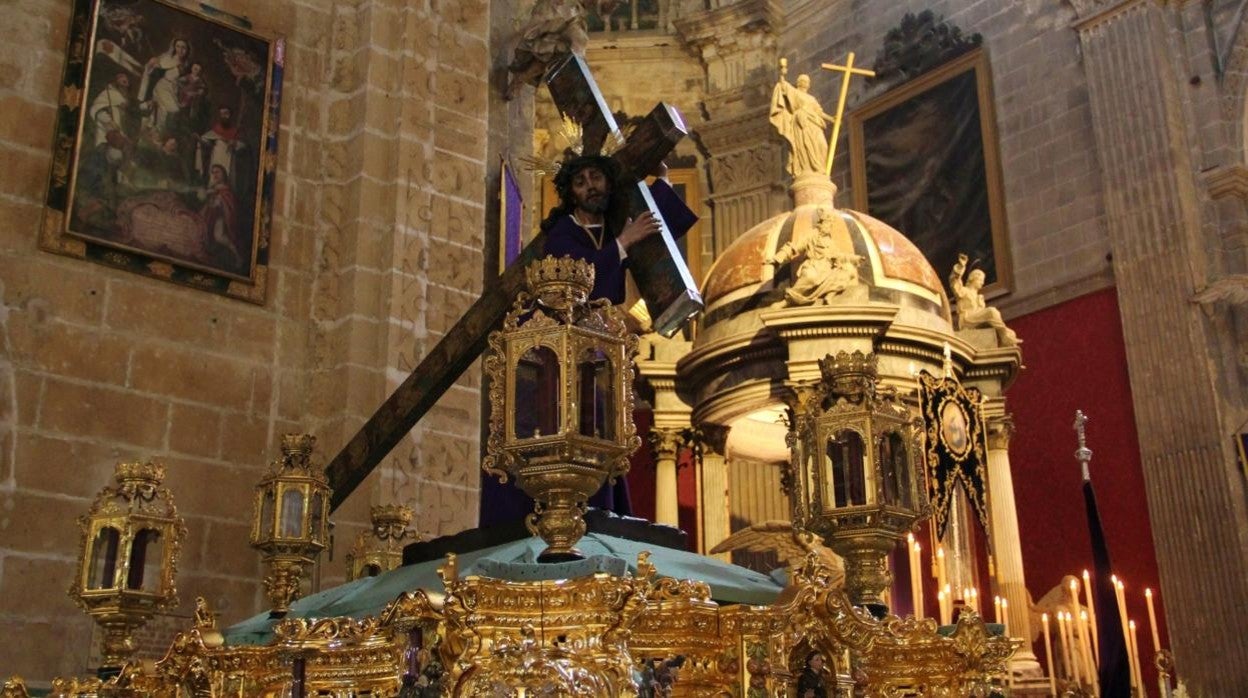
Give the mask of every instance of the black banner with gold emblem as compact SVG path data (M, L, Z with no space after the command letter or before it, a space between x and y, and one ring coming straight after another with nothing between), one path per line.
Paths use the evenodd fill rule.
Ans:
M919 375L921 408L925 434L924 463L928 491L937 538L943 539L948 525L950 506L957 482L961 482L982 526L987 530L987 459L986 434L981 407L982 397L978 390L965 388L953 377L938 378L923 370Z

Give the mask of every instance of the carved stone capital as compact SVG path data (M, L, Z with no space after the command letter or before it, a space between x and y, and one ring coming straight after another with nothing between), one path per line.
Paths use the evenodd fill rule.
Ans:
M1010 440L1015 432L1015 425L1011 415L1006 415L987 419L987 445L990 450L1008 450Z
M1231 198L1248 199L1248 168L1240 164L1232 164L1219 166L1205 172L1200 175L1212 199Z
M651 446L654 450L657 460L674 460L681 443L683 430L675 428L659 428L651 428L649 439Z
M731 428L727 426L706 423L698 427L703 443L710 453L721 456L726 456L726 443Z
M782 26L784 13L782 5L776 0L745 0L722 7L694 14L675 20L674 24L677 34L686 46L698 52L705 59L708 52L720 55L749 48L753 42L742 39L748 34L763 32L774 36L778 34Z

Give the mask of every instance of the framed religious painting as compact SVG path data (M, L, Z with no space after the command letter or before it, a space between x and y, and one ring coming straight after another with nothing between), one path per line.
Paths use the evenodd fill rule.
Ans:
M940 275L949 275L960 253L968 254L971 269L982 269L986 276L985 297L996 297L1012 290L1012 273L988 59L979 47L898 86L858 107L849 116L851 167L855 208L879 219L905 234L922 252Z
M248 21L195 4L158 0L72 0L68 49L56 127L53 164L40 239L41 248L261 304L265 302L284 41L254 33Z

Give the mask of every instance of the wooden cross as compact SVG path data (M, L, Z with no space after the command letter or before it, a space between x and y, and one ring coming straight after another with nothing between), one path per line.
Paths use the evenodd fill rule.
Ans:
M850 82L853 75L861 75L869 77L875 77L874 71L854 67L855 54L851 51L847 57L845 66L825 63L820 66L824 69L842 73L842 81L833 128L829 143L828 152L825 168L825 174L831 176L834 157L847 99Z
M487 283L482 295L434 347L325 468L332 491L331 510L338 508L485 349L489 333L500 325L518 293L527 285L525 270L529 263L543 256L546 234L542 232L530 242L498 279ZM664 222L661 235L653 235L629 248L630 265L641 289L654 316L656 330L667 329L673 332L702 307L701 298ZM546 81L558 108L582 124L585 152L597 152L608 136L620 131L583 59L571 54L548 71ZM627 179L637 182L639 198L659 215L644 179L687 133L678 111L661 103L648 115L613 156ZM669 304L665 313L653 313L661 299L650 305L655 290L662 291Z

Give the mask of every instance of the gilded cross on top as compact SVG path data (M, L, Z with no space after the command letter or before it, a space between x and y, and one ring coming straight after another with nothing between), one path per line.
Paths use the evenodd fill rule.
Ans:
M875 71L854 67L855 53L849 52L845 64L841 65L825 63L821 65L822 69L842 73L842 79L837 108L835 113L825 166L825 175L831 175L837 142L844 115L850 82L853 75L861 75L867 77L875 77Z

